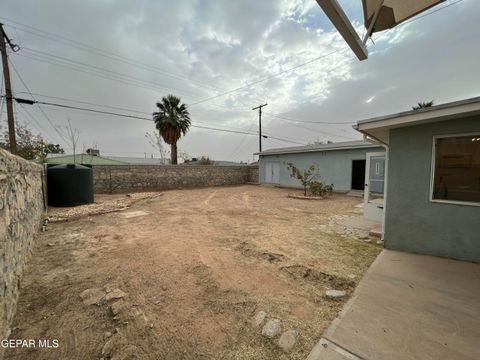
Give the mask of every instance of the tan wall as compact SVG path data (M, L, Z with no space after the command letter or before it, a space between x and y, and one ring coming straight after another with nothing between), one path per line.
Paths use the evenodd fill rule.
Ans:
M150 191L174 189L214 186L236 185L245 184L251 182L251 171L257 168L257 179L258 177L258 167L242 166L216 166L212 165L196 166L187 165L183 166L127 165L113 166L94 166L94 189L95 193L116 193L142 191Z
M10 326L14 317L19 293L19 283L25 266L34 245L35 237L39 230L44 213L43 170L41 166L25 160L0 149L0 339L6 339L10 332ZM1 347L0 349L0 358L2 358Z

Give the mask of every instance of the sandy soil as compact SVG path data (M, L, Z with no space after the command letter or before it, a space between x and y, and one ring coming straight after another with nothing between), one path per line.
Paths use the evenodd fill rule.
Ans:
M287 198L288 190L255 186L241 186L164 192L162 196L138 201L127 210L51 224L48 231L40 235L37 245L22 282L22 290L11 339L59 339L60 346L55 349L9 349L6 359L301 359L305 358L324 330L339 312L344 302L325 299L325 289L344 289L350 295L359 280L381 249L376 245L325 232L322 226L334 216L351 213L361 200L337 194L322 201L309 201ZM260 327L255 327L251 321L259 310L267 311L268 319L277 318L281 320L283 330L299 330L299 340L291 352L285 354L273 341L262 336Z

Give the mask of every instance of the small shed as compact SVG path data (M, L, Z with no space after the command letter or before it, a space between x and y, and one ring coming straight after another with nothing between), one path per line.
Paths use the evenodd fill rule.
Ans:
M317 175L320 180L327 184L333 184L335 192L347 192L351 190L364 191L365 183L367 153L379 153L383 154L385 150L381 144L364 141L350 141L342 142L292 147L269 149L257 154L259 158L259 180L261 184L270 184L285 187L301 188L301 184L296 179L292 178L287 163L293 163L297 168L305 169L312 165L316 167ZM384 158L378 158L378 165L373 165L377 170L378 178L375 186L383 193L383 176Z
M480 97L469 99L357 122L356 129L381 144L387 147L387 160L384 227L385 248L480 262Z

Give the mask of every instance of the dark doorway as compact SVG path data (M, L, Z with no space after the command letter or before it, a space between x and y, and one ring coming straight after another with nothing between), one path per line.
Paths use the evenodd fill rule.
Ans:
M365 182L365 172L366 160L353 160L352 163L352 184L351 189L354 190L364 190Z

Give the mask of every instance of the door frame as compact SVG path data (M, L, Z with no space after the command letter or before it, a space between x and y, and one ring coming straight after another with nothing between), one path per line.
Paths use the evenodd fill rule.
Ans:
M365 176L364 201L364 217L367 219L373 220L379 217L381 222L383 227L385 212L385 202L386 180L387 158L387 152L370 152L366 153ZM370 175L370 163L372 157L384 157L385 161L384 172L384 180L383 193L383 206L381 207L377 205L371 205L369 201ZM375 216L365 216L368 212L368 214L373 213ZM382 211L380 215L378 215L378 211ZM376 210L380 208L382 210Z
M353 189L353 180L354 168L353 163L356 161L361 161L365 162L365 167L366 165L366 159L364 158L359 158L355 159L351 159L351 164L350 183L350 190L360 191L364 191L365 179L366 174L365 172L366 168L364 171L363 189L361 190L357 189Z

